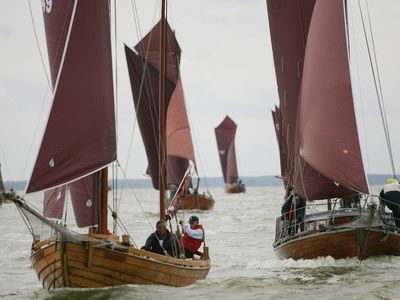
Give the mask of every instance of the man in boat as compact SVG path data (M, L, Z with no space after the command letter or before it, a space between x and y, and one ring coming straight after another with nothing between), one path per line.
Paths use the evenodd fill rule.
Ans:
M301 231L304 231L304 220L306 209L306 201L297 194L291 194L286 200L282 206L281 211L281 220L284 220L284 224L286 233L286 235L290 235L296 233L299 227Z
M400 185L398 180L393 178L388 178L380 193L380 202L382 206L383 204L383 212L384 210L384 206L387 206L392 212L392 213L396 226L400 228Z
M174 257L178 257L179 249L178 240L175 234L167 230L165 221L159 220L156 224L156 231L151 234L147 239L145 245L141 249L156 253L163 255L167 254Z
M189 219L189 224L185 223L181 220L178 222L181 224L184 234L182 240L186 258L193 258L194 254L201 255L198 251L201 245L204 240L204 236L205 236L203 227L199 223L199 218L193 215Z

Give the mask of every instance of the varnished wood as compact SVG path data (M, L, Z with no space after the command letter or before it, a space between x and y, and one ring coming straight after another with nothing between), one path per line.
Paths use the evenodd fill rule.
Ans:
M206 277L210 268L210 259L180 259L161 255L132 247L126 247L119 246L127 251L112 250L101 245L103 241L91 241L93 246L91 251L87 243L66 242L63 256L61 252L61 243L51 241L32 253L31 260L33 268L37 274L45 289L51 289L65 286L90 288L110 286L124 284L158 284L174 286L186 286Z
M350 228L333 231L319 232L315 232L309 235L301 236L297 238L278 245L274 250L279 258L305 259L309 259L326 256L330 256L334 258L357 257L363 259L373 256L382 255L400 255L400 234L390 231L388 239L384 242L385 234L372 228L367 229L367 243L365 248L365 252L361 256L359 242L357 236L356 228Z
M228 193L244 193L246 192L246 188L243 184L233 183L235 184L230 184L225 186L225 192Z
M215 205L215 201L211 196L207 196L203 194L185 194L180 200L179 209L192 209L209 210L213 209L214 205Z

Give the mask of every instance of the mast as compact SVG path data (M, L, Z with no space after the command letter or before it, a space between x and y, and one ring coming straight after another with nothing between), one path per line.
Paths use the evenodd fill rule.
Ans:
M108 230L107 214L108 204L108 166L100 171L99 172L100 189L99 194L100 194L99 217L99 225L98 230L100 234L106 234Z
M166 0L162 0L161 9L161 19L160 60L159 87L159 152L159 189L160 211L160 219L164 219L165 215L165 202L164 198L165 194L164 180L165 176L165 164L164 160L165 156L165 129L164 122L165 116L164 107L165 73L165 57L166 35L166 24L165 13L166 7Z

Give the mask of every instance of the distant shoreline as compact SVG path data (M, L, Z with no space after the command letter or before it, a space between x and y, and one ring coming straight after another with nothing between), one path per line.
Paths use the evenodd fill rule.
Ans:
M242 182L243 182L249 187L276 186L282 186L282 180L277 178L274 176L246 176L241 178ZM206 178L201 178L200 183L200 188L209 187L224 187L224 183L222 177L210 177ZM126 187L129 185L135 188L152 188L151 179L126 179L124 186ZM384 174L370 174L368 178L370 185L383 185L387 178L393 177L392 175ZM24 190L26 186L26 181L6 181L4 182L6 189L14 188L16 190ZM124 180L118 180L118 185L121 186ZM193 184L195 187L197 183L197 180L195 177ZM110 180L109 185L113 184Z

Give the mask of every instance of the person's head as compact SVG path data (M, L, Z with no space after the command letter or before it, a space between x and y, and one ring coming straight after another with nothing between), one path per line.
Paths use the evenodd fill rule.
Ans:
M164 236L166 233L166 226L165 221L161 220L159 220L156 224L156 231L158 235Z
M199 218L196 216L194 215L189 218L189 223L191 227L193 227L199 224Z
M397 182L398 184L398 180L394 178L388 178L386 181L387 184L393 183Z

